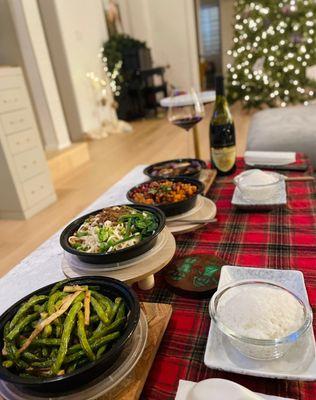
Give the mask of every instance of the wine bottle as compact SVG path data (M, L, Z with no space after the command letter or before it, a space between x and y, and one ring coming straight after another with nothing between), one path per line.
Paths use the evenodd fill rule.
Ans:
M234 123L229 109L227 100L224 91L224 78L221 76L217 76L215 80L216 96L213 114L210 123L210 134L211 158L212 166L216 168L219 175L228 175L234 172L236 168L236 144Z

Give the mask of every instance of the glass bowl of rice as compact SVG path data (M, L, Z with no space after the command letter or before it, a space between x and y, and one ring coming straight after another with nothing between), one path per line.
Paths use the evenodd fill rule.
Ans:
M257 280L243 280L225 286L216 292L212 297L209 308L211 318L217 329L226 337L234 347L247 357L262 360L270 360L280 358L308 331L311 326L313 316L310 306L306 304L295 294L286 288L269 281Z
M280 185L283 180L284 182L284 176L274 172L268 172L262 171L258 169L252 169L254 170L245 171L235 177L233 181L237 187L241 194L244 199L249 202L263 202L277 197L279 194L281 186Z

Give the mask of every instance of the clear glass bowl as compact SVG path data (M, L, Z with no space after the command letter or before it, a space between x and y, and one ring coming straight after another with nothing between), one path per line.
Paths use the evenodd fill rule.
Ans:
M216 327L223 335L227 337L231 344L243 354L250 358L262 360L270 360L278 358L284 355L309 329L311 325L313 317L312 311L309 305L304 304L304 302L292 292L286 288L268 281L260 280L243 280L225 286L213 294L209 308L211 318ZM296 331L285 337L270 339L258 339L244 336L234 331L221 321L218 311L218 307L224 295L230 292L230 295L233 295L233 290L244 285L251 285L273 287L284 290L290 294L302 305L304 313L304 321L301 327ZM236 303L236 307L238 307L238 303Z
M235 177L233 181L238 188L241 194L244 199L252 202L256 202L265 201L269 199L273 198L277 196L280 190L280 183L284 180L283 176L277 173L271 172L264 172L274 177L275 181L272 183L264 184L256 183L252 184L246 183L247 178L255 172L260 170L250 170L242 173Z

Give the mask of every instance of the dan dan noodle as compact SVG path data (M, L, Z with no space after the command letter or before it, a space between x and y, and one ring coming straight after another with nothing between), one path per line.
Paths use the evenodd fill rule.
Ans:
M89 216L78 229L68 240L71 247L83 252L92 253L108 253L120 250L135 245L145 238L152 235L156 231L158 224L156 217L152 213L145 211L140 211L127 206L117 206L104 209L97 214Z

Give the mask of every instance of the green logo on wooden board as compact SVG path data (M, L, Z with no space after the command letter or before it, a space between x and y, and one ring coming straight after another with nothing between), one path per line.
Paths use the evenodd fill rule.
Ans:
M165 269L165 278L170 285L186 290L193 291L204 291L216 288L217 286L221 268L225 263L223 260L214 255L199 254L195 255L178 258Z

